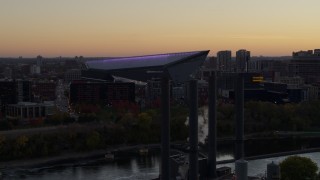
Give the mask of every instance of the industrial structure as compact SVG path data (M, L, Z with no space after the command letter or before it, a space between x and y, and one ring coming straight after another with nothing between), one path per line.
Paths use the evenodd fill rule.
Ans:
M88 71L95 74L98 73L103 74L103 76L114 76L131 79L139 81L145 81L152 79L161 79L161 119L162 123L161 130L161 157L160 178L164 180L170 179L170 99L170 83L171 79L175 84L189 82L189 89L190 91L188 101L190 108L190 116L189 120L190 128L190 150L189 161L190 169L194 169L189 174L189 179L198 179L198 135L197 133L198 129L197 116L198 118L197 82L194 78L193 74L203 63L208 55L209 51L197 51L193 52L177 53L144 56L120 58L92 61L88 61L86 64L87 71L83 74L89 74Z
M216 141L217 137L216 123L217 115L217 79L222 76L230 76L234 83L236 120L236 151L235 155L236 165L236 174L239 179L247 179L247 161L244 160L244 80L244 75L242 72L238 73L230 73L218 74L215 72L210 73L208 80L209 86L209 112L208 141L209 149L207 159L204 155L199 156L198 147L198 82L194 77L194 73L202 64L210 51L197 51L195 52L177 53L154 55L100 60L90 61L86 62L86 71L82 74L95 74L96 77L91 79L96 79L98 73L103 77L121 77L145 82L151 79L160 79L161 109L161 154L160 179L166 180L175 177L175 172L171 169L172 163L177 164L187 161L188 168L186 178L191 179L207 178L214 179L218 177L222 173L217 173L216 157L217 153L217 145ZM189 148L187 152L188 158L181 161L182 156L175 154L171 154L170 147L170 80L175 84L183 83L187 84L188 90L187 104L189 105ZM172 168L177 170L177 165ZM247 50L245 54L250 56ZM85 78L91 78L89 75ZM182 166L186 164L179 164Z

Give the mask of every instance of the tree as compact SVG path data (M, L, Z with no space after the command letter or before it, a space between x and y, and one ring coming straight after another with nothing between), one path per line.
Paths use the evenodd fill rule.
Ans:
M15 141L14 148L13 152L15 157L22 158L20 157L25 157L27 153L27 147L29 140L29 138L27 136L23 135L21 136L19 136Z
M99 147L100 141L100 133L95 131L91 132L91 133L87 135L86 141L86 145L89 150L91 150Z
M2 154L2 153L4 150L3 151L5 143L6 142L6 138L4 136L0 135L0 154Z
M284 180L290 180L315 179L317 175L317 171L318 169L317 164L310 159L311 158L296 156L290 156L280 163L281 179Z

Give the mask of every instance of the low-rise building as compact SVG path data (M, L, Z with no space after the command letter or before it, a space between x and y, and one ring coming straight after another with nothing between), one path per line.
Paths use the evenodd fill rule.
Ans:
M17 119L22 124L28 124L32 121L38 119L42 119L48 116L53 115L54 111L54 103L52 102L37 103L29 102L20 102L16 104L11 104L7 106L6 113L6 117L8 120L13 119Z
M65 82L71 82L75 80L81 80L81 70L79 69L73 69L66 71L64 75L64 78Z
M305 85L305 82L303 78L298 76L291 77L287 76L281 77L282 76L278 77L279 78L275 79L275 82L286 83L284 84L292 85L296 85L297 87L301 87L304 83Z
M32 93L34 101L38 102L47 101L54 101L56 98L56 83L53 81L36 81L32 82Z
M95 82L77 81L79 82L74 82L70 84L70 94L69 101L71 105L80 104L80 103L99 104L109 104L113 102L124 101L135 102L135 84L133 83L113 83L99 82Z
M307 90L307 99L310 101L318 100L319 96L319 87L311 85L304 85L303 88Z

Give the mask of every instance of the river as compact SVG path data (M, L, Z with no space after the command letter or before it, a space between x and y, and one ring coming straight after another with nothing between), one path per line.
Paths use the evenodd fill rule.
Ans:
M99 163L96 161L82 163L77 165L67 164L59 165L52 167L47 167L21 170L17 169L12 169L4 179L16 179L39 180L68 180L72 179L85 180L90 179L95 180L139 180L152 179L158 177L159 171L160 157L158 153L153 155L145 156L135 156L124 161L120 161L109 163ZM249 161L248 167L249 175L261 175L265 173L267 165L273 161L277 163L281 162L285 157L269 158ZM320 152L301 154L299 156L309 157L320 166ZM228 153L219 153L217 159L222 160L231 159L232 155ZM228 164L218 165L218 167L223 166L230 166L233 170L234 166L233 162Z

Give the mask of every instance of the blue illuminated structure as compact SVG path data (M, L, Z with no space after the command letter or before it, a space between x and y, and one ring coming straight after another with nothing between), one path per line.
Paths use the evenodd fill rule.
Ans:
M116 58L107 59L103 60L98 60L90 61L86 62L86 66L87 70L104 73L107 73L111 75L142 81L146 81L153 78L159 78L166 74L170 76L173 81L178 82L185 82L189 80L191 75L198 67L202 65L207 56L210 51L195 51L193 52L173 53L165 54L151 55L130 57Z

